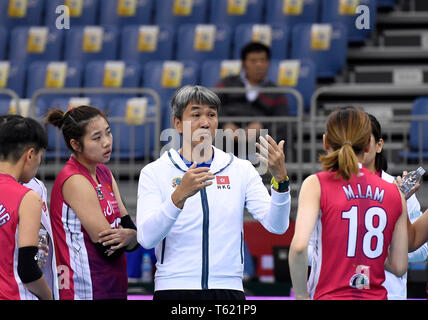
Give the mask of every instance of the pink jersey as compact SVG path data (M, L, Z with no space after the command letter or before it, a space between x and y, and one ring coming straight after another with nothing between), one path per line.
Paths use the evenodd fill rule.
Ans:
M23 186L16 181L12 176L8 175L0 174L0 241L1 245L0 256L0 300L18 300L37 299L23 285L18 275L17 269L18 259L18 238L19 208L24 195L31 190Z
M335 178L336 172L321 172L316 174L320 182L321 189L320 216L314 232L315 241L313 248L312 269L308 285L309 291L313 299L345 299L350 300L387 299L387 291L382 285L385 279L384 267L396 222L402 211L402 202L398 189L395 185L385 181L365 168L361 168L359 174L353 176L348 182L340 178Z
M98 165L96 173L99 185L93 180L86 168L72 156L57 177L52 190L50 207L52 228L54 236L59 283L60 300L127 299L127 280L126 255L124 254L116 260L110 261L104 258L102 254L98 251L72 208L65 202L62 192L62 187L65 181L73 175L78 174L85 176L92 184L97 194L100 205L105 217L112 228L118 228L121 220L120 210L112 188L112 179L110 170L104 165Z

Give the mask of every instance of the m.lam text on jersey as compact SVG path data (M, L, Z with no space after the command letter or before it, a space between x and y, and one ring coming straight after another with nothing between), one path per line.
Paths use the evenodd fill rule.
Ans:
M344 191L348 201L352 199L369 199L380 202L381 203L383 202L384 194L384 189L379 189L379 187L375 187L373 193L373 188L371 185L361 186L361 184L356 184L357 190L353 190L351 184L346 185L348 186L342 186L343 191Z

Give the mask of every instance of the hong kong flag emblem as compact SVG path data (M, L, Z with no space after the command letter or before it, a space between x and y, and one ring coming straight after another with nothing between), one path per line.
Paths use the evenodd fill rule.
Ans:
M216 180L218 185L226 185L230 184L229 177L227 176L216 176Z

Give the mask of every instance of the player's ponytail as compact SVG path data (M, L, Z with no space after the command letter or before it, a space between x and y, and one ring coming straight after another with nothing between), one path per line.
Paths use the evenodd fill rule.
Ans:
M50 111L47 116L46 119L47 122L60 129L62 128L64 121L64 117L65 113L61 110L59 109L55 109L51 111Z
M330 115L327 122L325 137L327 145L330 149L328 154L319 156L319 159L324 170L337 171L337 175L348 181L353 174L359 173L359 168L357 155L362 153L370 140L371 128L370 121L366 113L354 107L345 107L334 110Z

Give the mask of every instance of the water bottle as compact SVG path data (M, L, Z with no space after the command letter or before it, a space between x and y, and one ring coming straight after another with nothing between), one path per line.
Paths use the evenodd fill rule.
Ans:
M421 167L420 166L417 170L409 172L402 180L402 185L400 188L404 195L407 195L414 186L421 181L423 174L424 176L425 170Z
M46 257L45 255L46 251L46 250L43 249L44 246L48 247L48 236L49 238L47 231L44 229L40 229L39 233L39 237L38 244L42 246L42 248L39 247L37 255L37 262L40 268L42 268L43 262L43 261Z
M142 263L142 275L141 280L143 283L147 283L152 282L152 263L151 259L150 254L146 252L146 253L143 254Z

